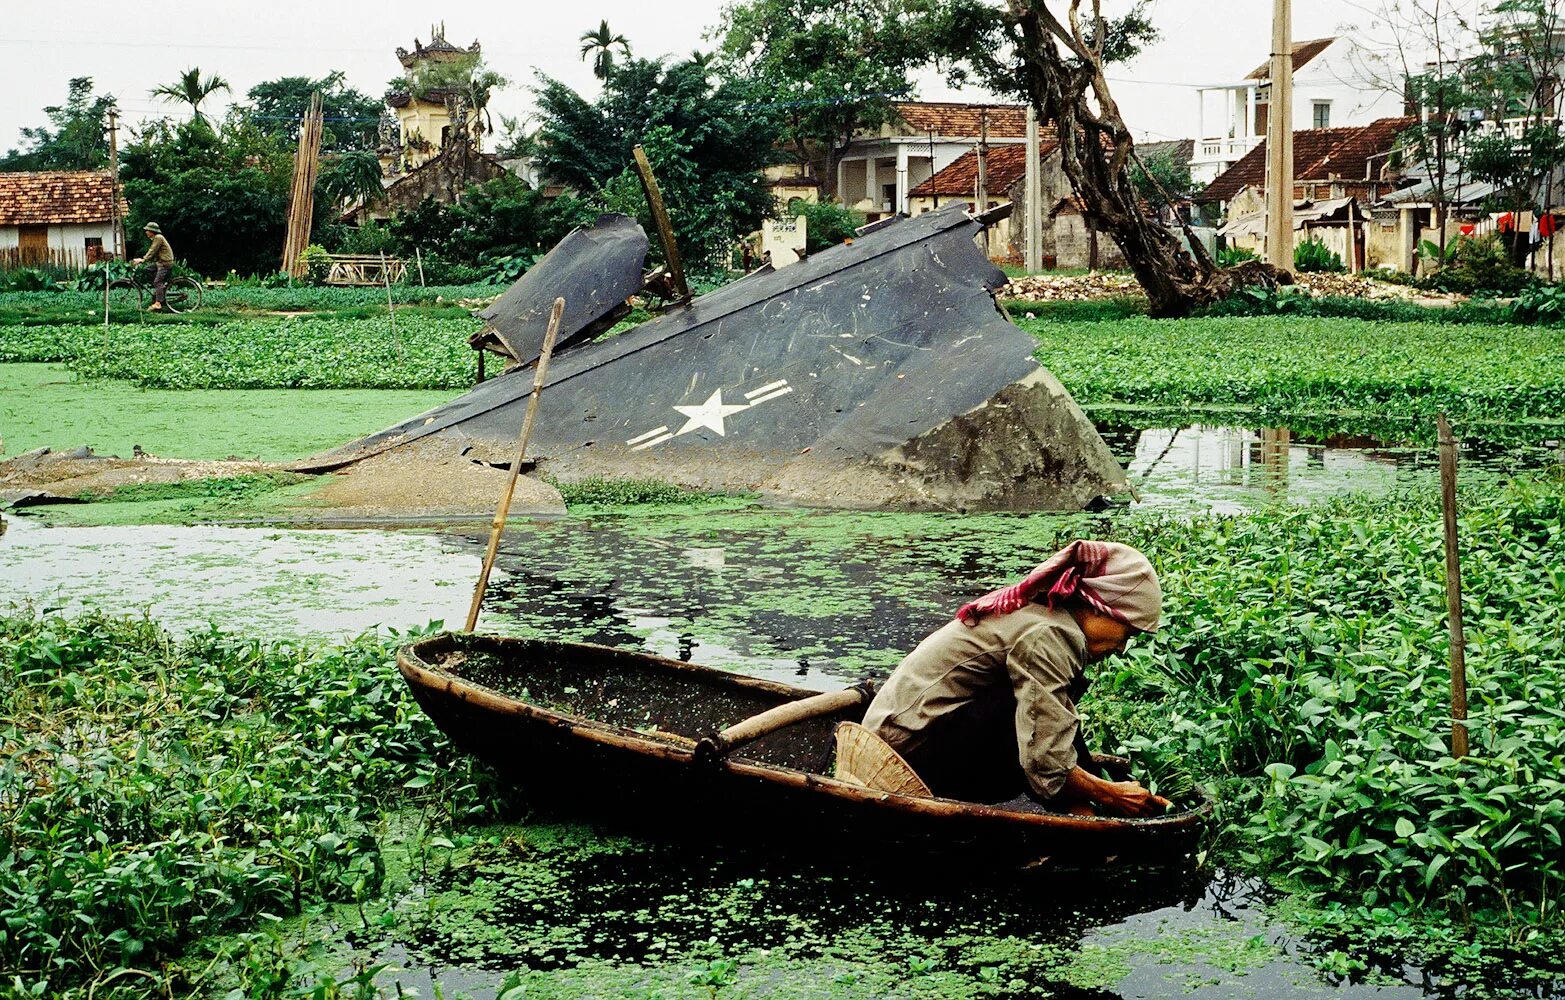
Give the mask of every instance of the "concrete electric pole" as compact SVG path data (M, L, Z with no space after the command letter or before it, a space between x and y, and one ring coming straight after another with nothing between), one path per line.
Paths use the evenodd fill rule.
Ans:
M1266 260L1279 269L1291 271L1293 267L1293 184L1291 0L1274 0L1273 36L1270 69L1270 92L1267 123Z
M126 256L122 217L119 210L119 192L117 142L117 108L111 107L108 111L108 128L109 166L111 181L111 190L110 213L112 252L114 259L122 259Z
M1024 192L1025 206L1025 267L1028 273L1036 273L1041 270L1041 208L1040 147L1039 126L1036 109L1029 103L1026 121L1026 159Z

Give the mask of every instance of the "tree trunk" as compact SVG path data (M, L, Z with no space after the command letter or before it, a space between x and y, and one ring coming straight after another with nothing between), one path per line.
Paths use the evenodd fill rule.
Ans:
M1041 120L1055 123L1063 170L1081 204L1086 223L1113 238L1148 297L1152 317L1178 317L1228 296L1245 285L1260 284L1272 287L1293 282L1289 273L1256 262L1230 269L1219 269L1194 238L1188 252L1174 233L1147 216L1132 182L1129 167L1134 155L1133 139L1110 94L1104 70L1101 43L1105 27L1092 0L1091 23L1083 29L1078 13L1083 0L1070 0L1069 28L1048 9L1047 0L1009 0L1011 19L1019 30L1018 45L1026 91Z

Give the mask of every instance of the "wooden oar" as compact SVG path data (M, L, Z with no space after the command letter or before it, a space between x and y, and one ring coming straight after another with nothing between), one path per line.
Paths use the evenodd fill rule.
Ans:
M544 381L565 305L563 296L554 301L536 369L534 383L522 424L516 457L511 466L507 484L501 496L492 525L488 546L466 621L466 632L473 632L476 626L481 605L496 556L517 480L525 457L527 444L534 422Z
M873 683L866 681L851 688L822 694L782 704L701 739L696 746L695 755L698 760L713 762L720 760L734 750L780 730L805 721L835 714L844 710L867 704L874 695Z

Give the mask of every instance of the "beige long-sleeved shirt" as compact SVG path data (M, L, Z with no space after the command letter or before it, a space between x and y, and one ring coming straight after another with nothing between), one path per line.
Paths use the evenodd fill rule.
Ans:
M1033 795L1044 801L1058 793L1078 759L1073 745L1079 726L1073 691L1081 689L1087 642L1073 616L1064 611L1052 611L1037 603L1007 614L987 616L971 627L954 620L932 634L901 662L871 703L863 723L903 754L927 759L946 752L939 742L951 733L949 753L960 754L973 740L960 736L963 713L978 717L981 703L1009 693L1014 696L1014 731L1017 757Z
M168 242L162 234L154 234L143 259L148 262L163 265L173 265L176 260Z

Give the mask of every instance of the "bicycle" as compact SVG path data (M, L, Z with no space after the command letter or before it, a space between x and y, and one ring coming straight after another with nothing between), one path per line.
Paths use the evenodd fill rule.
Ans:
M109 308L113 312L142 311L146 299L151 293L151 288L138 281L134 267L126 277L113 280L108 285ZM165 308L172 314L185 313L200 307L203 297L203 287L200 282L187 276L172 277L165 288Z

